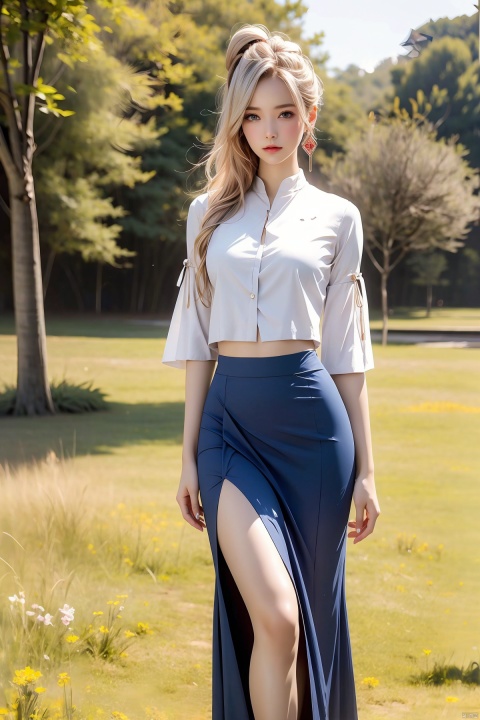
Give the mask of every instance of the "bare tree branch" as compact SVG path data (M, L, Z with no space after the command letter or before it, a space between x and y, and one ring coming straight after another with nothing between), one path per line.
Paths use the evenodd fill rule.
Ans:
M57 117L56 122L53 124L52 131L45 141L41 145L36 147L35 155L38 156L49 147L55 138L61 128L62 124ZM38 139L38 132L37 137Z

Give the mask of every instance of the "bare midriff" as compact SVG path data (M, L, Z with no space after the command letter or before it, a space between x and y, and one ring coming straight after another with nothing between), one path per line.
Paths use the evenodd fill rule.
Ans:
M258 326L257 329L257 341L229 341L227 340L218 342L218 353L222 355L237 357L264 357L296 353L305 350L315 349L313 340L293 339L269 341L262 342Z

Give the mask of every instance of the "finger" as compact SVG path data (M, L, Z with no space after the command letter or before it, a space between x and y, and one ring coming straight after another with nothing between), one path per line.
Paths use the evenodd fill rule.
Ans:
M358 528L355 526L357 525L356 521L351 521L353 522L349 523L354 529L347 534L348 537L356 537L360 536L362 532L367 526L367 520L365 519L361 528L360 527L360 532L357 532Z
M372 517L370 517L366 526L362 529L361 533L357 535L357 536L354 540L354 544L359 541L365 539L368 535L372 533L375 523L375 519Z
M199 521L194 518L191 507L189 495L179 498L178 497L177 501L180 507L183 518L191 525L196 529L203 531L203 527Z
M364 512L365 508L357 508L356 513L356 531L357 535L360 534L363 528L364 524ZM367 513L367 518L368 516L368 511Z
M198 498L198 493L191 493L190 496L190 501L192 512L192 514L199 523L202 525L202 530L205 523L203 515L203 509L200 504Z

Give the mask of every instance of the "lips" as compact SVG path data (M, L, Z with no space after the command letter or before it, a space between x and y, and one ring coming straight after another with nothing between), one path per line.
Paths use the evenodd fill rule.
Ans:
M263 148L264 150L273 149L281 149L281 147L277 146L267 146Z

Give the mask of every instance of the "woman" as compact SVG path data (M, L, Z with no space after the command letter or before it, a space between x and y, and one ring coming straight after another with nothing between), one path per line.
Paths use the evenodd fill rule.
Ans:
M261 26L245 26L232 36L225 59L228 71L215 140L206 160L207 189L190 204L187 222L187 256L178 283L180 288L162 360L165 364L186 369L185 418L181 477L177 497L184 519L200 532L207 528L216 574L213 619L213 720L357 720L357 709L345 597L345 554L348 523L355 544L371 534L380 511L375 486L365 371L373 367L366 292L360 269L363 237L359 211L350 201L312 186L298 165L297 152L300 143L310 156L316 144L312 135L323 86L299 46ZM347 523L353 496L356 520ZM322 317L321 360L316 354Z

